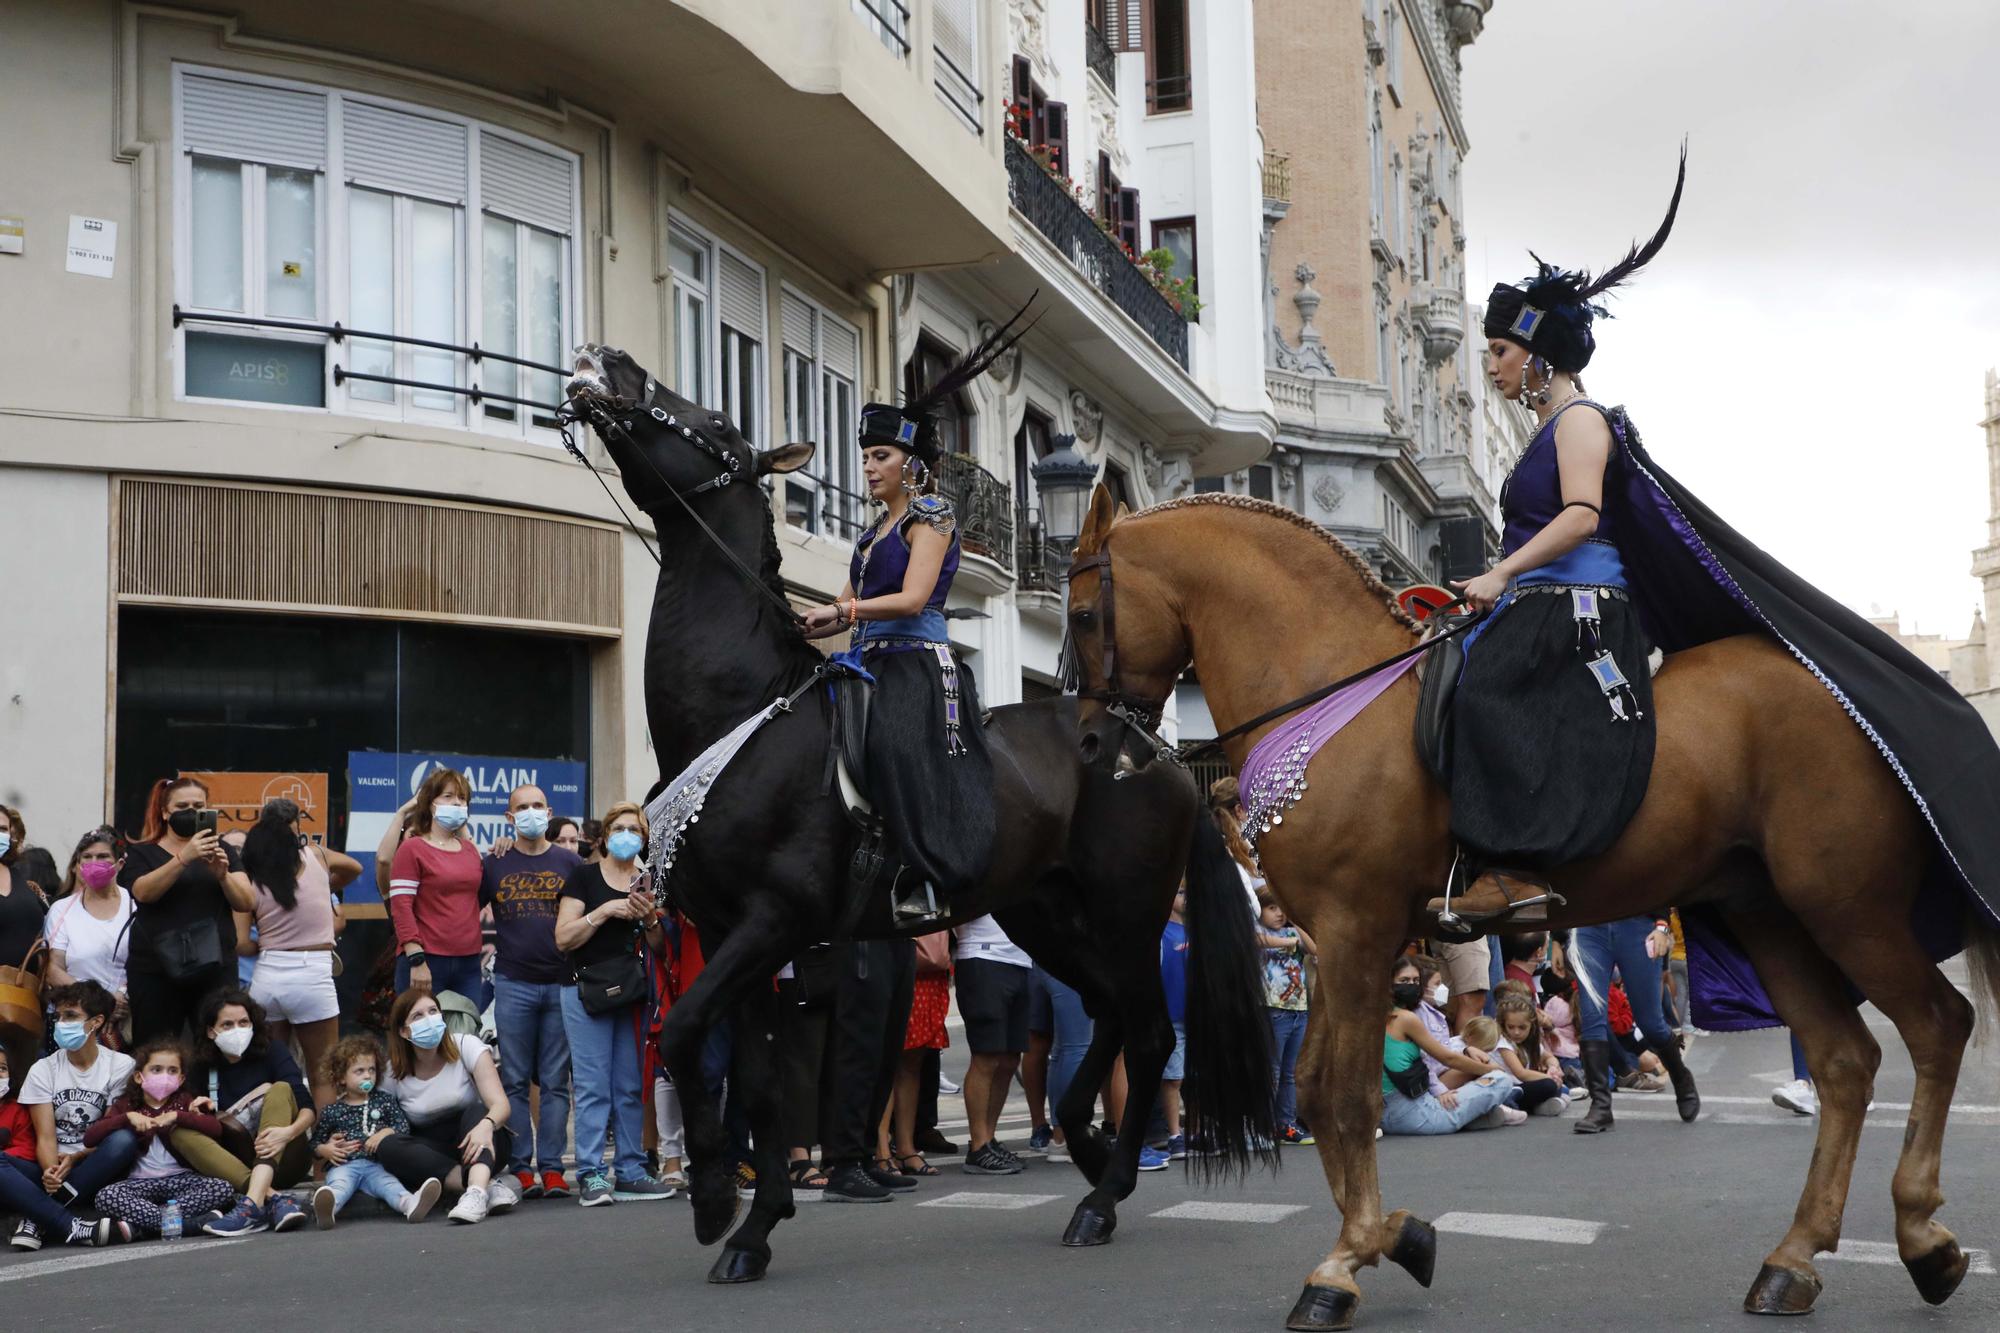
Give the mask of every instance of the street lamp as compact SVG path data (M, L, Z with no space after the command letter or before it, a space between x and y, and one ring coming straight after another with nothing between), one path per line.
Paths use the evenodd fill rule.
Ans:
M1091 492L1098 475L1098 464L1086 458L1076 447L1074 435L1057 435L1052 438L1058 447L1029 468L1038 494L1048 541L1066 550L1072 548L1081 534L1089 507Z

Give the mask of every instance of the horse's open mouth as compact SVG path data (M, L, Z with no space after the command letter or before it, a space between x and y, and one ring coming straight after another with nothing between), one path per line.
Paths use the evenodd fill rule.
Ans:
M571 401L609 398L612 394L597 348L586 345L577 348L574 357L574 368L572 376L564 385L564 397Z

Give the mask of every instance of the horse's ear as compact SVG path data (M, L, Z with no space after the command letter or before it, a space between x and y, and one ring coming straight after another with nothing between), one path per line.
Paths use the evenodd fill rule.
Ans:
M790 444L756 454L755 471L759 477L775 473L790 473L803 467L812 459L817 445L812 442Z
M1095 487L1089 511L1077 544L1076 554L1091 554L1099 550L1119 516L1119 507L1107 487L1100 483Z
M1126 503L1121 501L1118 504L1114 522L1121 521L1128 517L1131 511Z

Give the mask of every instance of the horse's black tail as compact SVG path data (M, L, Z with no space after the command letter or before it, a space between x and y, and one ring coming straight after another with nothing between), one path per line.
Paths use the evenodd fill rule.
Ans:
M1198 815L1186 876L1188 955L1184 1104L1191 1149L1199 1144L1207 1153L1189 1152L1189 1168L1207 1178L1240 1177L1255 1160L1276 1168L1270 1024L1264 1006L1261 960L1242 881L1214 819L1205 810Z

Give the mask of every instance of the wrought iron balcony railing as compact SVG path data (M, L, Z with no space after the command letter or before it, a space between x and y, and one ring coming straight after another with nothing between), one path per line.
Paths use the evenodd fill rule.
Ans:
M1015 527L1018 539L1016 546L1016 570L1019 587L1024 591L1064 593L1066 576L1073 555L1068 546L1048 537L1039 508L1023 506L1016 509Z
M1102 79L1107 87L1116 91L1116 56L1104 34L1093 24L1086 20L1085 31L1086 63L1088 68Z
M1189 362L1187 322L1063 184L1035 161L1024 145L1010 136L1006 144L1010 202L1099 290L1138 324L1177 363L1185 369Z
M945 454L939 464L939 491L951 501L955 510L961 542L966 551L986 556L1003 566L1011 566L1014 558L1014 512L1011 489L1008 484L975 463L968 455Z

